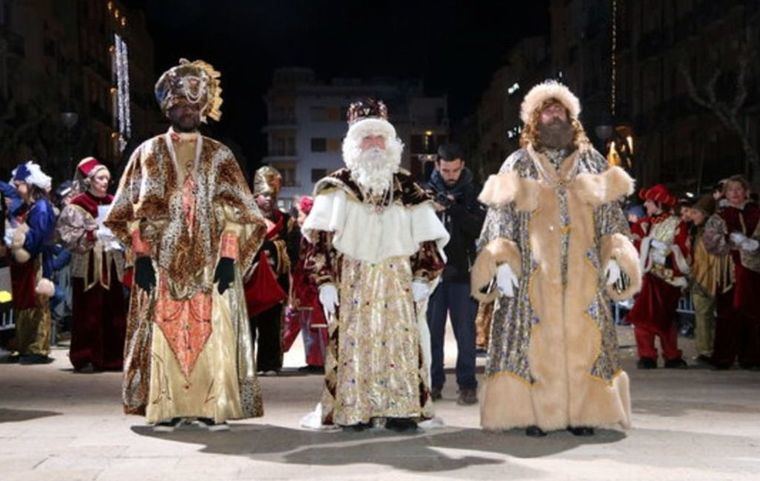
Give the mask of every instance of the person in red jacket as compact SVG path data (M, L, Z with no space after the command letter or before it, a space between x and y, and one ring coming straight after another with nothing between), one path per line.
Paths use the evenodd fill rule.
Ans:
M760 292L760 206L749 200L749 183L742 176L732 176L724 182L723 191L727 202L706 223L704 237L705 246L709 252L718 255L728 254L730 261L721 264L716 299L716 327L712 362L717 369L730 369L737 357L741 368L754 369L760 367L760 302L757 297Z
M300 254L292 272L291 307L291 314L295 321L288 334L288 348L300 331L301 332L306 353L306 366L299 368L299 372L312 373L324 373L325 353L328 342L327 322L319 297L317 286L310 277L305 267L305 256L308 251L309 244L307 239L302 239L300 245ZM313 206L313 198L309 196L302 196L297 205L299 226L303 225Z
M644 274L641 291L628 317L634 328L639 360L637 366L641 369L652 369L657 367L658 352L655 346L655 338L659 336L665 368L687 368L677 344L678 333L676 319L676 309L683 289L688 286L687 275L689 271L690 242L688 225L671 211L678 201L663 184L658 184L648 189L642 189L639 194L644 202L647 215L632 226L634 242L639 251Z

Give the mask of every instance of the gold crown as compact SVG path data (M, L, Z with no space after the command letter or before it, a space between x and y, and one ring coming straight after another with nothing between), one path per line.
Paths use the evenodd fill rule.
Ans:
M365 118L379 118L384 120L388 120L388 111L386 106L382 100L378 100L371 98L361 99L350 104L347 113L347 120L349 125Z

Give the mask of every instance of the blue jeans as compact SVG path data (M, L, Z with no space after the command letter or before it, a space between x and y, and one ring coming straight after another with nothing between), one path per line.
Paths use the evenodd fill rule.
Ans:
M476 352L475 339L476 335L475 322L477 311L477 303L470 295L470 283L443 282L439 284L429 300L427 319L431 336L432 361L431 370L431 384L433 388L442 388L445 382L445 376L443 363L444 355L444 343L447 314L450 314L451 321L457 344L458 352L456 367L456 380L460 389L474 389L478 386L475 375L476 359Z

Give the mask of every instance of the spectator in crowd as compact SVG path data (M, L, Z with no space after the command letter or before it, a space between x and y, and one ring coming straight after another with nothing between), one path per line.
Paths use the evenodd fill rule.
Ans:
M245 286L252 338L258 345L256 351L256 365L261 375L275 375L282 369L282 327L284 307L288 302L288 294L290 290L290 275L291 267L297 260L300 238L300 234L295 218L279 209L277 199L282 183L282 175L271 166L263 166L255 172L253 184L253 195L266 223L267 229L266 237L253 263L253 273Z
M639 191L648 215L640 220L631 228L636 246L639 250L644 273L641 291L627 317L634 327L639 359L637 365L639 369L655 369L658 355L654 338L659 337L665 368L683 368L688 367L678 347L678 327L676 321L678 301L688 284L686 276L689 271L688 259L690 255L689 234L688 226L673 211L677 200L664 185L658 184L648 189Z
M13 181L22 203L16 215L19 222L18 227L6 230L6 240L12 252L11 273L18 353L11 356L11 361L16 360L22 364L40 364L52 362L50 356L51 320L49 299L54 293L54 287L51 281L50 249L52 245L55 223L55 215L53 207L48 198L48 193L51 188L51 178L44 173L38 164L30 161L18 166L13 172Z
M55 286L55 294L51 301L51 311L52 323L56 331L56 339L60 340L66 336L65 332L71 329L72 303L71 266L70 267L71 254L57 238L52 251L52 281ZM68 180L62 183L55 189L53 199L57 215L69 204L76 192L72 181Z
M77 176L84 191L73 198L68 206L64 208L58 220L57 231L65 247L72 252L73 316L72 334L69 357L76 372L89 372L122 369L126 327L127 305L122 284L125 263L122 244L117 240L111 231L102 225L105 215L114 198L107 192L111 176L108 169L94 157L82 159L77 168Z
M303 339L306 357L306 366L299 368L299 372L312 373L324 373L325 351L328 341L328 327L323 308L319 300L319 295L317 287L305 269L305 257L309 247L308 239L303 238L300 244L299 256L292 273L291 308L290 314L293 325L290 332L291 343L300 331ZM298 212L297 216L298 226L302 226L313 206L313 198L308 196L302 196L296 205Z
M687 210L692 223L691 236L692 253L690 271L690 291L695 313L695 341L697 352L697 363L711 363L715 325L715 299L717 278L716 274L721 258L712 254L707 251L704 240L705 222L714 214L716 207L716 201L712 194L706 194Z
M717 369L730 369L737 358L742 369L754 369L760 366L760 288L760 207L749 199L749 184L741 175L728 178L723 185L723 194L726 201L706 223L704 234L704 241L707 251L717 255L729 255L731 262L722 263L717 283L716 307L717 313L712 361Z
M434 197L436 212L451 237L444 250L447 258L441 281L432 294L427 308L427 320L430 327L432 360L431 365L431 396L433 400L441 399L445 381L444 362L444 343L446 321L450 317L457 344L456 379L459 388L457 403L461 405L477 404L477 383L475 375L476 359L476 342L475 318L479 305L470 295L470 269L476 254L475 242L479 235L485 216L485 208L476 200L481 188L475 183L473 175L466 166L461 148L454 143L439 147L436 166L426 187Z

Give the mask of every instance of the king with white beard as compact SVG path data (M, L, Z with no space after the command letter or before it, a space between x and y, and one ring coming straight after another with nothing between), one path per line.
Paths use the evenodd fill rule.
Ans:
M435 214L432 200L400 166L403 147L387 117L387 109L383 102L369 99L351 104L348 113L349 129L343 144L343 155L346 166L322 179L316 184L314 206L303 227L303 233L311 244L306 260L306 268L318 286L320 300L330 321L330 338L325 368L325 387L321 402L322 424L342 426L354 430L360 430L380 421L389 429L403 431L416 429L418 421L432 417L428 370L423 347L428 341L424 313L420 306L431 292L431 287L444 268L443 248L450 236Z

